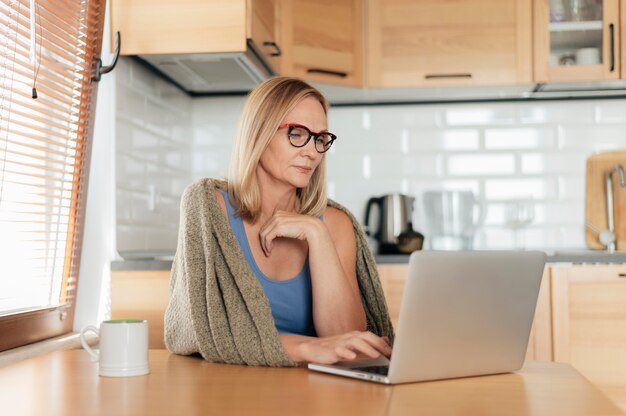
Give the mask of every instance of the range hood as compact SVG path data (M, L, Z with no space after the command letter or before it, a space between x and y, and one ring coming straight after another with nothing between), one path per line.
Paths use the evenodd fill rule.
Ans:
M249 41L245 52L194 54L167 54L141 55L137 58L192 96L226 94L240 94L248 92L261 82L276 74L274 70L256 51L253 44Z

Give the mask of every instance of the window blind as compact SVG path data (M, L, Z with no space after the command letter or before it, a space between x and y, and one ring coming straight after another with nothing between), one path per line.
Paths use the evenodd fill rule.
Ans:
M0 350L71 331L78 274L90 149L91 131L97 86L91 79L94 63L100 53L105 0L0 0Z

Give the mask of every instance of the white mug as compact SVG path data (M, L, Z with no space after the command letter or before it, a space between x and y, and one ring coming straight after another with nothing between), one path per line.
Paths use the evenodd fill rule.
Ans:
M84 348L90 355L93 362L99 362L99 375L110 377L119 377L144 375L149 373L148 354L148 320L108 320L102 322L99 329L94 326L85 326L80 333L80 339ZM89 330L99 335L99 352L92 350L86 341L85 334Z

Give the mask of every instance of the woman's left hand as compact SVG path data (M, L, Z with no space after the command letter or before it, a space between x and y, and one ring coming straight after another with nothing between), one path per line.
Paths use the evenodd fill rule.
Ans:
M270 256L273 246L273 240L280 237L285 238L291 238L306 241L323 232L325 228L322 222L318 219L314 217L285 211L276 211L272 217L261 227L259 234L260 241L263 252L266 256Z

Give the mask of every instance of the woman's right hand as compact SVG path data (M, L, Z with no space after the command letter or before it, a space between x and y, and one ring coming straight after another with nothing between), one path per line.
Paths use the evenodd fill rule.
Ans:
M380 337L368 331L353 331L347 333L338 335L318 338L308 338L308 340L300 343L297 347L299 354L300 361L310 362L322 364L331 364L341 361L353 360L359 357L377 358L383 355L390 358L391 352L391 348L388 337Z

